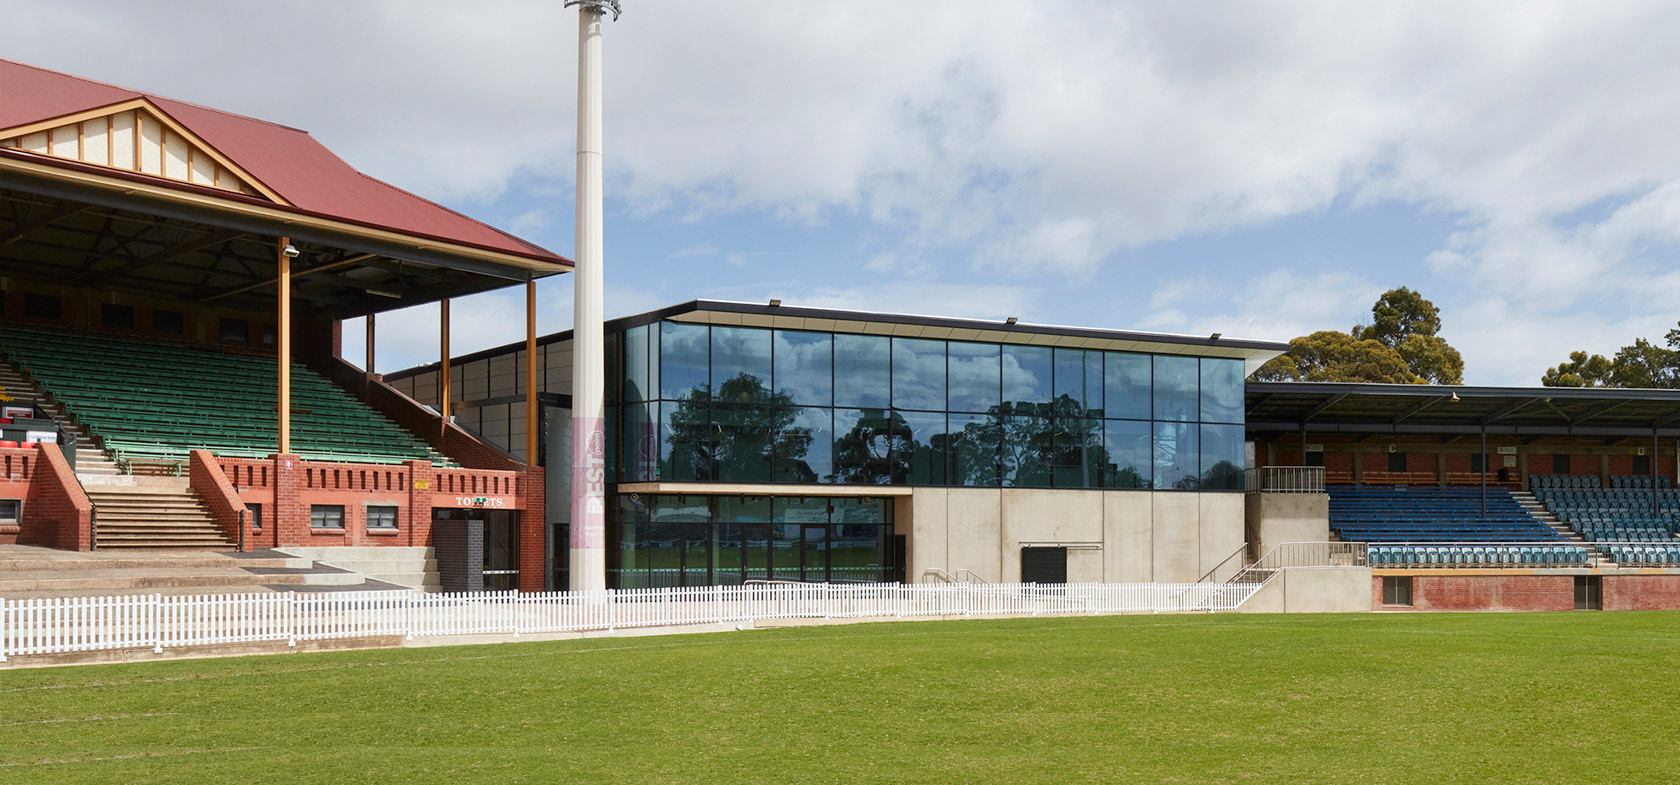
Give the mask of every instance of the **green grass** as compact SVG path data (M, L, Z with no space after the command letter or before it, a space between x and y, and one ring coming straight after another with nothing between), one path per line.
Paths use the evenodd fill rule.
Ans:
M736 633L260 657L0 672L0 783L718 783L1335 782L1358 783L1680 782L1680 613L1629 613L1304 616L1154 616L877 624Z

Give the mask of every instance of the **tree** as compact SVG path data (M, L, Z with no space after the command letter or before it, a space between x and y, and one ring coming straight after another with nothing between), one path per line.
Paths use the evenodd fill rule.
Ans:
M1277 381L1405 383L1419 383L1419 377L1411 371L1399 353L1375 340L1360 340L1340 331L1320 331L1291 340L1289 352L1267 363L1255 375L1256 380Z
M1372 322L1368 325L1355 325L1349 332L1321 331L1292 340L1290 352L1264 365L1255 375L1257 380L1462 384L1463 362L1461 354L1437 334L1441 326L1439 308L1416 292L1403 287L1385 292L1372 307Z
M1569 361L1548 369L1540 380L1543 385L1557 387L1602 387L1680 389L1680 329L1668 331L1665 337L1668 348L1655 345L1643 338L1636 339L1634 343L1623 347L1611 358L1582 351L1571 352Z

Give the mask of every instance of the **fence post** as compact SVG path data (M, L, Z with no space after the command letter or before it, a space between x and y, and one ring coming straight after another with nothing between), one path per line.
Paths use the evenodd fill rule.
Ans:
M287 591L285 595L285 626L289 647L296 647L298 638L297 627L298 615L296 605L296 592Z
M163 650L162 607L162 594L153 594L152 603L152 625L153 629L154 653L161 654Z
M11 638L11 626L10 619L5 598L0 598L0 663L6 662Z
M615 610L616 600L616 595L614 590L606 589L607 613L607 630L611 632L615 631L616 625L616 614Z
M512 615L513 637L520 637L519 608L519 596L517 590L509 594L508 600L510 611Z
M725 623L725 613L723 605L723 588L722 584L713 586L714 601L714 605L717 615L717 622L720 626Z
M417 614L415 599L416 591L412 590L404 596L404 623L406 635L406 640L413 640L416 636L415 630L416 626L415 622Z

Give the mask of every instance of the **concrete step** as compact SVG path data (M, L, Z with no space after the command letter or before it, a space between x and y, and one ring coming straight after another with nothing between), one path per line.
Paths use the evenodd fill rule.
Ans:
M244 554L230 553L192 553L170 552L153 553L134 551L117 554L100 551L80 552L59 550L34 546L0 545L0 572L16 570L72 570L144 568L223 568L227 569L261 567L309 568L314 562L267 550Z

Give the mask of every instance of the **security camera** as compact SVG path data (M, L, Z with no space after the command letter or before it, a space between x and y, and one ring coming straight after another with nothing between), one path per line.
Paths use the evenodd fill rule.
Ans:
M283 249L283 253L289 258L296 258L300 255L300 251L294 246L289 244Z

